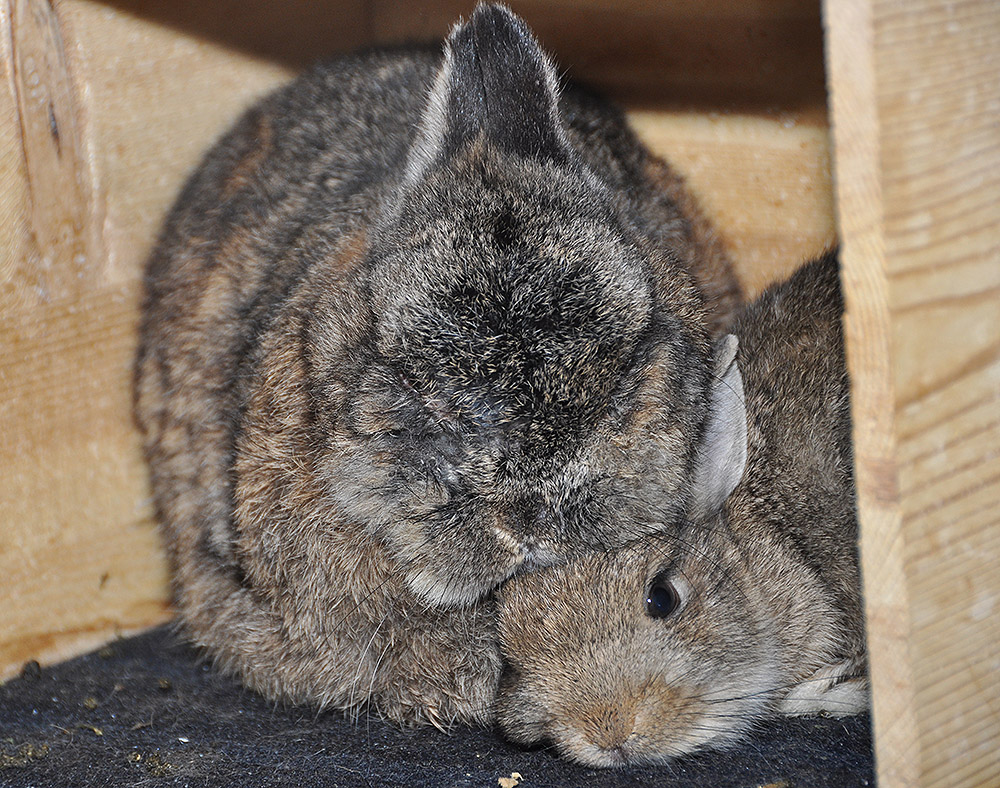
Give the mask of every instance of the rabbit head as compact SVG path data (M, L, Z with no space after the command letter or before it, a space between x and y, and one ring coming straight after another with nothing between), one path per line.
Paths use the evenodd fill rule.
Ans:
M687 507L700 436L710 434L714 366L702 301L689 274L679 268L669 282L653 275L652 251L639 238L606 189L574 153L560 120L554 70L522 21L500 6L480 6L469 22L454 29L408 160L404 180L372 234L368 258L352 281L357 296L318 312L314 345L323 350L313 362L320 390L327 389L337 421L329 468L331 487L347 511L372 524L393 550L412 589L433 604L472 603L522 567L543 566L581 552L608 548L671 526ZM732 366L733 345L722 343L722 373Z
M740 738L758 719L775 714L855 714L867 707L850 448L849 403L841 340L837 260L833 254L803 267L795 276L764 293L738 320L742 376L724 394L745 401L745 453L726 455L731 467L745 472L720 511L694 503L695 518L676 533L643 538L621 549L587 556L511 579L497 594L499 638L507 664L497 696L497 721L508 737L523 744L550 738L565 755L591 765L606 766L673 758L699 749L724 747ZM723 469L720 476L732 480L739 472ZM711 480L716 469L703 468L702 475Z
M496 718L506 737L524 745L550 739L566 757L594 766L613 766L670 759L707 746L721 746L739 738L773 701L781 676L771 614L758 584L739 581L747 572L733 544L697 529L680 538L658 536L605 556L586 556L565 567L554 567L514 578L499 591L499 631L506 662L498 693Z

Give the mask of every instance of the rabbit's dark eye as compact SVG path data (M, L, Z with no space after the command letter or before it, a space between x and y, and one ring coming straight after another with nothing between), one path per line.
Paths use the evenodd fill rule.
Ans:
M669 616L679 607L680 597L673 584L663 578L655 578L648 591L646 601L646 610L648 615L654 618L665 618Z

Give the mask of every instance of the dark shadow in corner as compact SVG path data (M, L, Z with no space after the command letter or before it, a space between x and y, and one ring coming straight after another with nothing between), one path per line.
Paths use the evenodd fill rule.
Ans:
M646 7L621 8L610 0L604 8L589 3L579 7L535 2L510 2L515 11L523 16L565 72L634 107L648 106L761 113L825 111L826 99L820 2L790 8L788 4L734 4L717 0L707 0L701 6L650 2ZM371 44L434 40L443 36L459 16L467 15L476 4L471 0L415 0L402 5L383 0L114 0L103 1L119 10L249 54L298 69L322 57Z

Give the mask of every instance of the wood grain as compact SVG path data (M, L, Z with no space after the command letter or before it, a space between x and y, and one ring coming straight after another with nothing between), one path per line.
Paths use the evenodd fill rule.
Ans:
M3 70L3 83L0 87L0 296L8 303L14 296L14 282L18 276L18 270L24 268L30 253L27 247L29 237L26 224L29 211L28 181L22 144L17 95L14 85L12 42L9 32L11 7L7 4L0 4L0 66Z
M720 229L749 299L773 282L783 278L804 260L818 255L836 241L830 162L829 134L823 105L806 110L770 114L712 113L671 110L632 110L630 119L642 139L683 173L706 213Z
M162 621L166 615L166 570L152 521L138 439L132 423L129 385L141 264L163 215L182 179L206 145L250 98L288 76L284 68L243 58L93 3L20 0L0 4L6 78L0 93L0 151L0 217L3 239L0 269L0 531L0 677L12 675L28 658L48 662L70 656L125 633Z
M330 50L441 32L453 21L457 6L447 0L417 3L404 15L381 2L322 0L250 5L261 13L238 14L232 0L56 0L0 0L0 45L5 77L0 95L0 468L0 678L14 674L26 659L54 662L127 632L162 621L168 614L166 570L151 517L144 467L130 413L129 383L141 267L165 211L202 152L244 106L329 46ZM785 0L734 8L724 2L657 4L586 1L517 3L567 68L595 78L614 97L628 101L638 133L686 174L709 215L716 220L751 292L784 273L832 240L833 222L818 7ZM724 42L746 27L749 38L727 53ZM592 35L610 24L613 37Z
M18 119L17 140L12 140L11 153L20 152L19 170L22 177L22 215L31 231L20 237L23 245L17 258L9 257L5 280L9 285L19 280L18 292L40 302L56 298L71 298L88 287L88 277L102 258L98 201L93 194L90 172L80 132L76 101L60 27L51 6L32 0L14 0L9 12L11 29L18 32L4 44L8 49L8 81L14 112L9 116Z
M879 784L885 786L979 786L1000 784L1000 616L1000 266L1000 6L987 2L899 4L880 0L841 0L826 3L838 198L847 298L848 353L853 385L863 565L869 626Z

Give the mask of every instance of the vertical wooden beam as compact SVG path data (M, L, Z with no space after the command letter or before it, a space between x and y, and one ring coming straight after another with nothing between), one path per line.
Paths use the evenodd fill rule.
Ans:
M839 224L842 237L848 357L853 386L862 557L870 642L875 734L880 786L1000 786L1000 494L1000 6L992 2L826 0L825 15Z
M9 261L8 282L19 289L20 296L41 302L77 296L98 276L103 259L101 207L84 144L80 114L59 21L52 6L42 0L15 0L4 5L4 45L8 84L13 104L17 145L26 201L18 261Z

